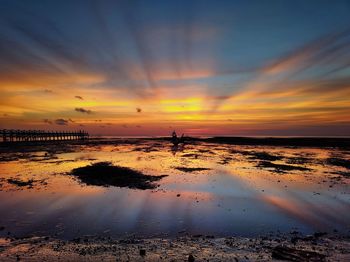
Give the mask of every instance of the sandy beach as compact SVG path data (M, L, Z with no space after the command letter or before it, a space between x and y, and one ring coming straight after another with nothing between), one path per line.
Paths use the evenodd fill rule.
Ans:
M0 257L1 261L118 261L272 261L350 261L350 239L332 235L319 237L315 235L301 237L293 231L292 234L282 236L250 238L235 237L221 238L214 238L210 236L197 236L166 239L162 238L139 239L135 238L114 240L110 238L88 236L68 241L53 239L46 237L36 237L24 239L1 239L1 250Z

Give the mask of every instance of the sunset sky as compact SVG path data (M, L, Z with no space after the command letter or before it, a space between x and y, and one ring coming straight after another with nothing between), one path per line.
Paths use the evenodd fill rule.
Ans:
M30 1L0 0L0 128L56 130L76 130L83 129L94 135L123 135L132 136L167 135L174 129L189 135L306 135L323 136L350 135L350 1L304 1L258 1L226 1L220 0L204 1L153 1L149 0L137 1Z

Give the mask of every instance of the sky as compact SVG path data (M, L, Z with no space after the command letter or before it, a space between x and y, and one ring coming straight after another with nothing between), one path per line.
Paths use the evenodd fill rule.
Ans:
M167 135L173 130L193 136L222 135L263 136L344 136L350 133L350 1L297 0L241 1L228 0L200 1L181 0L113 1L64 0L60 1L0 0L0 129L85 130L92 135L143 136Z

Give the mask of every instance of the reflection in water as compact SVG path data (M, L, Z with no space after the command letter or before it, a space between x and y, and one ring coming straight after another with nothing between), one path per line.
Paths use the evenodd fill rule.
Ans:
M332 200L332 203L327 203L327 197L322 204L319 202L314 204L314 201L310 201L307 197L303 197L295 196L295 198L283 198L276 196L263 196L262 200L272 205L273 205L288 216L297 219L310 227L314 226L317 228L332 228L333 224L346 228L348 223L347 218L342 217L343 210L350 210L350 206L349 203L344 203L340 202L334 203Z
M251 236L272 231L289 231L296 228L305 233L321 230L326 231L336 230L346 233L350 225L349 177L339 176L339 172L348 172L344 168L325 164L325 159L336 154L344 158L350 157L349 153L328 149L302 149L282 147L262 147L222 145L204 143L182 146L172 146L163 141L149 141L145 140L138 143L76 147L76 151L57 154L51 157L45 157L45 152L37 152L27 156L23 156L16 160L0 163L0 214L0 226L6 227L0 234L10 233L19 236L37 234L69 238L89 234L104 234L116 236L135 234L142 236L176 235L185 232L190 234L237 235ZM110 161L114 164L133 168L150 175L169 175L159 181L160 187L153 190L136 190L116 187L102 188L95 186L84 186L66 173L76 168L100 161ZM288 171L280 172L271 168L258 167L259 161L266 161L273 158L273 163L289 166ZM34 181L32 188L15 186L6 181L11 178ZM290 166L303 166L311 169L311 171L294 170ZM182 172L177 167L187 167L190 172ZM209 168L202 171L198 168Z
M171 147L171 151L174 157L175 155L176 157L176 153L181 152L183 152L185 145L183 144L175 144L177 145L172 145Z

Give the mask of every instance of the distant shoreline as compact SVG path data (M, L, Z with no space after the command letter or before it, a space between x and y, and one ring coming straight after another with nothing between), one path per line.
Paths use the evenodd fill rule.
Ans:
M224 136L202 137L189 137L185 137L185 143L205 142L212 143L224 144L237 145L249 145L284 146L309 147L316 147L318 148L331 147L350 148L350 137L285 137L255 137L233 136ZM155 141L159 140L164 141L169 141L170 143L171 137L115 137L113 138L91 138L91 140L108 141L116 141L151 140Z
M250 136L238 135L234 136L226 135L212 135L196 136L192 136L184 134L186 135L184 136L193 139L209 139L221 137L219 138L250 138L261 139L280 138L287 139L304 138L308 138L315 139L313 138L332 139L334 138L339 139L337 138L346 139L350 139L350 136L267 136ZM168 136L116 136L118 135L112 136L108 136L90 135L90 139L164 139L170 137L170 135Z
M287 138L277 137L266 137L262 138L256 137L212 137L214 138L209 138L202 140L208 142L229 144L242 145L256 145L279 146L286 146L309 147L333 147L350 148L350 138L338 137L291 137Z
M350 149L350 137L237 137L217 136L215 137L185 137L185 144L194 144L199 142L203 142L221 144L237 145L260 146L280 146L303 147L309 147L322 148L333 147ZM79 145L116 144L122 144L126 143L131 144L137 144L139 140L160 141L168 141L171 146L170 137L113 137L109 138L105 137L92 137L88 140L80 140L68 141L70 140L55 141L17 142L0 142L0 147L5 148L9 148L27 146L38 146L61 145Z

